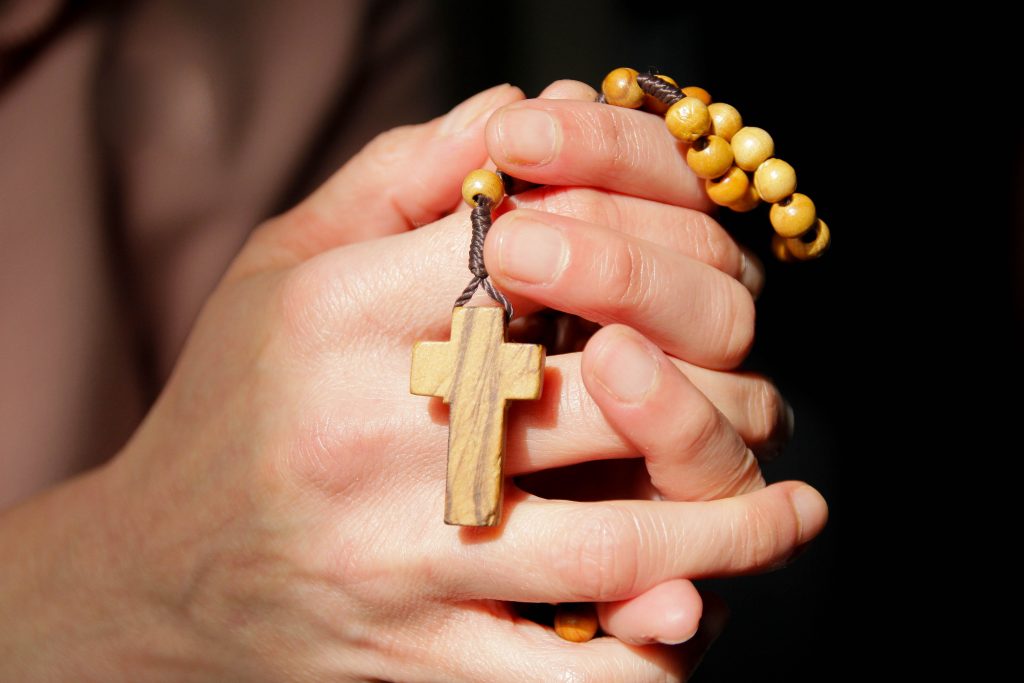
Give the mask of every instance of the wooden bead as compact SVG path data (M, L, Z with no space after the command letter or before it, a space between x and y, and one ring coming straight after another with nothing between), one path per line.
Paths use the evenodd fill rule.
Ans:
M707 107L700 99L688 96L673 104L667 111L665 116L666 124L671 134L682 142L691 143L710 132L711 120Z
M670 106L654 97L645 93L644 100L644 107L646 110L659 115L664 115ZM678 83L672 78L668 76L660 74L655 74L656 78L660 79L678 88Z
M712 104L712 99L710 93L703 88L698 86L689 86L682 88L682 92L687 96L694 97L702 101L706 106Z
M776 259L785 263L791 263L796 261L792 254L790 254L786 246L786 240L777 234L773 234L771 241L771 250Z
M795 171L791 165L781 159L771 158L760 164L754 174L754 184L760 197L766 202L777 202L787 197L795 192L797 184Z
M739 200L726 206L731 210L742 213L747 212L757 207L760 203L761 199L753 183L748 183L747 189Z
M595 635L598 628L598 619L595 605L591 603L563 603L558 605L554 621L555 632L565 640L580 643L590 641Z
M491 200L492 208L500 204L504 196L504 185L497 174L488 170L479 169L471 172L466 176L462 186L462 195L465 201L472 207L477 207L476 195L482 195Z
M732 167L733 159L732 149L728 141L715 135L700 138L687 150L686 159L689 166L698 177L707 179L720 177Z
M735 132L731 140L736 165L747 171L754 171L765 161L774 155L774 143L770 135L764 129L746 126Z
M634 69L625 67L612 70L605 78L602 84L602 91L608 103L617 106L629 108L639 108L644 102L645 94L637 81L638 72Z
M825 222L818 217L813 227L801 237L785 239L786 250L797 260L810 260L818 257L826 250L830 243L830 232Z
M798 237L808 231L814 224L816 217L816 211L813 201L806 195L799 193L795 193L772 205L770 212L770 220L773 227L780 236L786 238L793 238Z
M710 178L705 181L705 188L711 200L719 206L728 206L739 201L747 192L750 185L748 177L744 171L736 166L732 166L725 174L717 178Z
M716 102L708 106L712 121L712 130L713 134L723 138L728 141L731 141L736 132L743 127L741 114L733 106L722 102Z

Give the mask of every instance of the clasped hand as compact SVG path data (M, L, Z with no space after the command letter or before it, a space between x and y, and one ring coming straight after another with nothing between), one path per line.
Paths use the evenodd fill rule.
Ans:
M757 267L706 212L711 207L659 117L594 103L594 92L580 83L558 82L533 101L511 86L492 87L431 123L397 129L378 137L302 204L257 229L207 303L165 391L133 439L109 465L64 489L67 506L79 499L94 531L64 548L86 570L70 577L54 553L44 576L57 587L78 578L77 599L37 615L34 634L75 618L104 634L89 641L84 628L63 634L64 665L108 681L366 681L649 681L686 678L700 653L692 638L702 614L692 579L750 573L778 566L822 530L827 512L821 496L806 484L787 482L765 487L754 451L770 448L787 430L787 408L775 388L762 377L732 372L752 344ZM493 281L525 316L546 306L601 324L581 352L549 355L542 400L514 405L505 466L510 479L589 461L632 458L638 477L624 477L615 500L584 502L540 498L508 481L503 525L495 530L459 529L443 525L447 415L441 401L409 394L410 349L417 339L447 340L453 299L467 282L468 208L456 206L462 177L489 160L516 176L547 186L507 199L486 241L485 258ZM581 645L562 641L549 629L516 616L507 602L599 602L605 637ZM27 655L3 666L23 665L24 681L47 666Z

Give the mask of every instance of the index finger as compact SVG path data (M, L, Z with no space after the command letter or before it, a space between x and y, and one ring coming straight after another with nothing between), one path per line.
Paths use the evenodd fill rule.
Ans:
M598 103L569 100L532 99L501 107L489 120L486 127L486 142L489 155L498 167L521 179L547 185L591 186L709 212L713 207L703 188L703 183L687 165L679 142L670 134L661 118L647 113Z

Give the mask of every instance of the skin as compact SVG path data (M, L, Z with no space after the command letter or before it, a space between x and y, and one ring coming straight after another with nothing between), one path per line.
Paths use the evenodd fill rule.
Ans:
M596 104L583 84L557 83L536 101L507 85L483 92L438 120L389 132L378 138L301 205L257 229L207 303L165 390L129 444L105 466L0 514L0 677L5 680L170 681L480 681L658 681L686 679L722 622L722 610L711 600L699 632L702 603L690 580L775 569L822 530L828 513L821 495L803 483L765 485L752 450L780 433L786 404L765 379L730 373L749 347L753 333L752 265L705 211L707 200L656 118ZM408 394L410 348L417 339L448 339L452 296L466 284L467 208L451 210L463 176L489 159L521 178L571 187L534 191L508 201L487 239L485 256L493 278L524 315L546 305L604 324L580 352L550 356L542 400L517 406L510 420L504 524L496 529L460 529L442 525L448 414L441 401ZM554 489L572 484L552 468L625 458L639 477L625 478L613 500L547 499L514 483L547 474ZM507 602L596 601L607 637L575 645L516 615ZM565 246L557 273L541 284L516 278L501 248L531 221L555 229ZM521 134L502 115L518 107L548 112L560 127L555 153L544 163L521 163L503 152L503 139ZM608 143L612 132L631 146Z

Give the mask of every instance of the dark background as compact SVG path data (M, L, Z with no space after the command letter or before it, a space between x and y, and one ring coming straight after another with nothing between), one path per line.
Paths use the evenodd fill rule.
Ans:
M811 195L832 229L833 248L817 263L782 265L767 254L771 229L764 208L743 216L726 212L721 222L766 262L768 285L758 303L758 333L748 367L771 376L796 409L796 436L781 458L766 468L768 480L805 479L830 501L830 522L824 533L794 565L774 574L710 583L730 604L733 619L694 677L698 681L816 681L936 666L945 673L978 625L977 597L963 572L980 563L969 557L979 531L973 523L979 492L998 501L1003 468L985 466L1020 450L1002 433L1022 415L1019 399L996 399L989 387L1020 379L1021 285L1016 277L1021 255L1021 125L1014 93L1014 40L1001 34L1000 20L979 10L949 26L932 14L896 20L882 7L823 7L819 13L776 6L758 13L717 3L652 5L633 2L548 3L534 0L469 9L462 3L444 3L452 73L447 85L452 103L504 80L534 96L553 79L574 78L598 87L605 73L618 66L655 67L686 85L700 85L741 111L745 122L771 131L778 154L796 166L801 191Z

